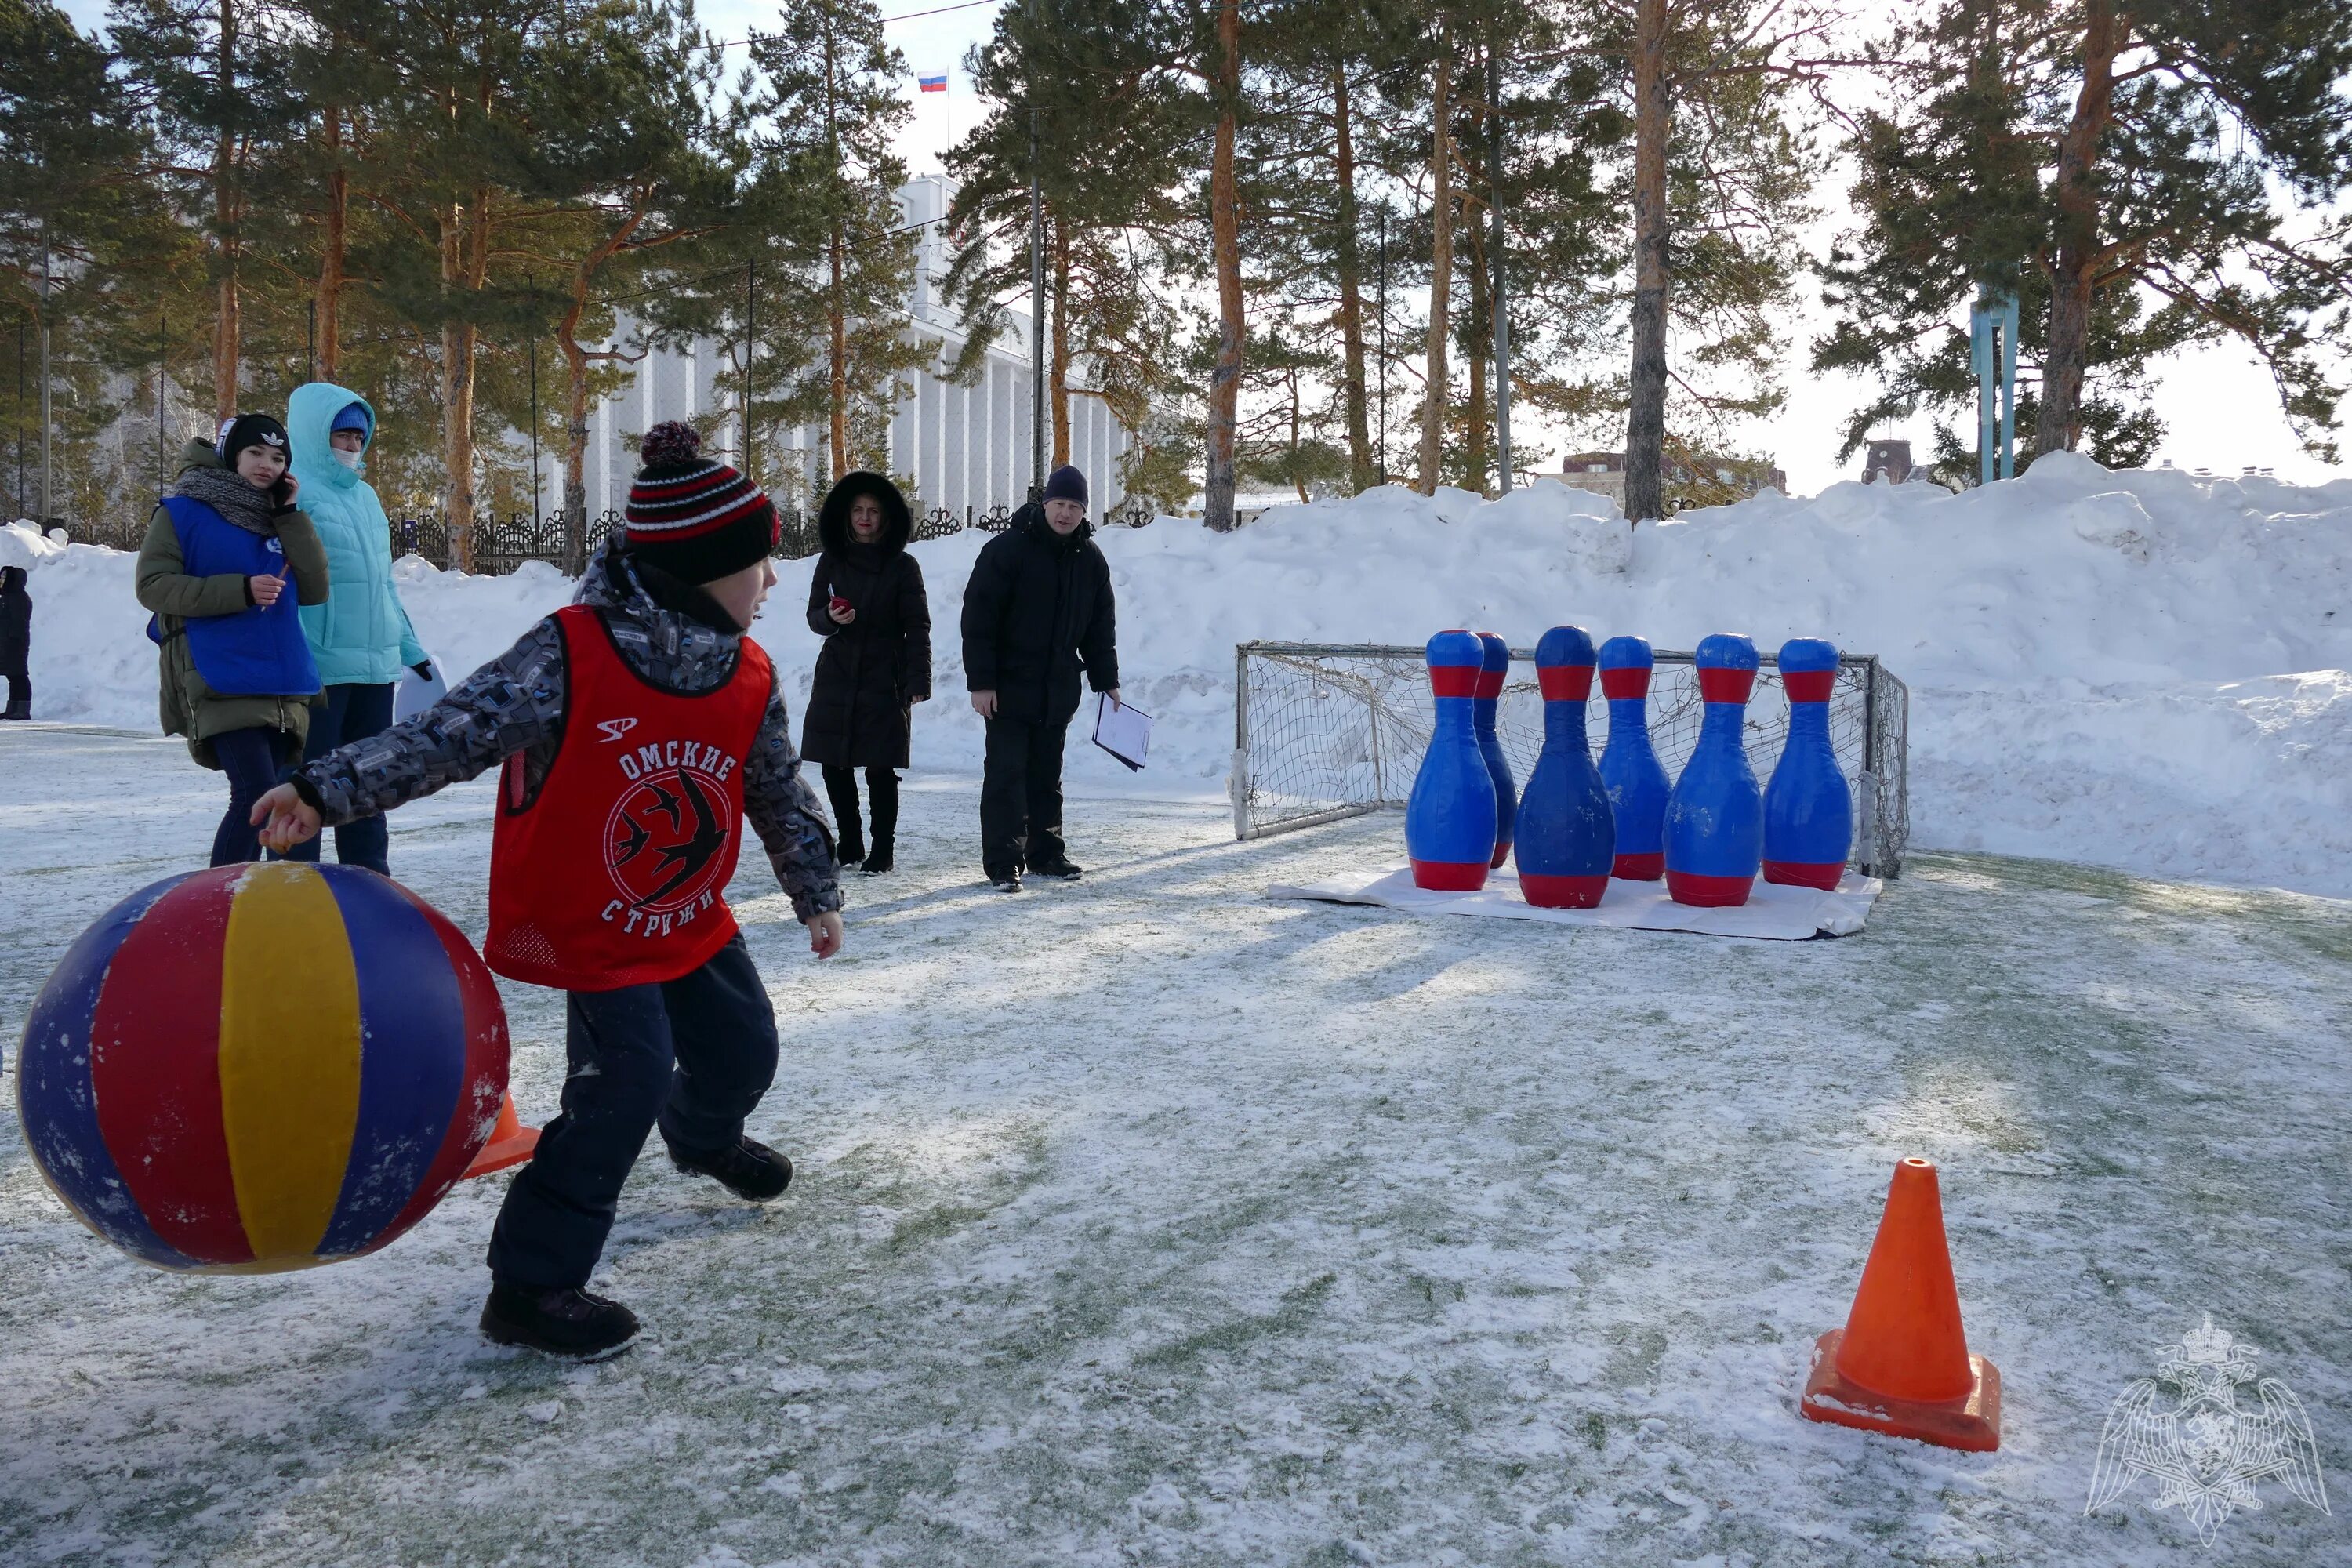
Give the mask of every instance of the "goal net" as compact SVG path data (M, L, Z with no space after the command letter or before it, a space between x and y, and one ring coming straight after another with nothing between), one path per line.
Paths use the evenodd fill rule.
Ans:
M1252 642L1236 648L1235 754L1230 779L1236 837L1245 840L1405 804L1433 729L1433 709L1422 648L1408 647ZM1897 877L1907 836L1906 764L1907 689L1873 656L1843 656L1830 706L1831 742L1854 796L1854 862L1867 875ZM1697 741L1704 711L1691 652L1658 650L1647 706L1653 744L1670 778L1676 776ZM1530 650L1517 648L1497 717L1498 739L1522 786L1535 765L1543 741L1543 707ZM1760 781L1769 779L1786 736L1789 708L1774 659L1766 656L1746 716L1747 752ZM1606 740L1607 709L1595 683L1588 731L1596 761Z

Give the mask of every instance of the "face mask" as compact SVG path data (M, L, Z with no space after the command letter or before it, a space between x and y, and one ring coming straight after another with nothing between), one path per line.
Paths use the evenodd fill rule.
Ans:
M338 447L330 447L330 454L334 460L345 468L356 471L362 455L361 451L347 450Z

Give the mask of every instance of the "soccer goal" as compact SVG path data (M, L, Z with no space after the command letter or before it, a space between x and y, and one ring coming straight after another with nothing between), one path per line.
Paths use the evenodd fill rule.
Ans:
M1235 754L1229 782L1236 837L1246 840L1405 804L1432 731L1433 712L1422 647L1250 642L1236 648ZM1898 877L1907 837L1907 688L1873 655L1843 655L1830 706L1831 739L1856 805L1853 861L1866 875ZM1654 746L1670 778L1676 776L1696 742L1704 711L1690 651L1657 651L1647 707ZM1498 708L1497 736L1522 785L1538 760L1543 739L1543 708L1530 649L1512 649L1513 668ZM1766 656L1747 712L1747 751L1760 780L1769 779L1785 737L1789 708L1774 658ZM1595 682L1589 729L1596 760L1605 741L1608 712Z

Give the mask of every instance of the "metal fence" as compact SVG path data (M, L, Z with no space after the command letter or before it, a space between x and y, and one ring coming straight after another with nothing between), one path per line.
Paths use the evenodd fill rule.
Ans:
M622 524L620 513L607 510L575 526L569 513L561 510L542 515L521 513L478 516L473 527L473 571L478 574L508 574L527 561L542 561L575 575ZM446 571L458 563L446 521L439 513L420 513L390 519L390 546L394 558L414 554ZM997 533L1011 525L1012 509L1001 504L986 510L968 507L958 512L936 507L915 517L911 538L918 542L949 537L969 530ZM55 522L71 541L136 552L144 542L146 521L122 519L95 524ZM821 548L815 517L796 508L779 507L779 536L774 556L794 561L816 554ZM1152 522L1157 514L1141 501L1096 521L1102 528L1140 528Z

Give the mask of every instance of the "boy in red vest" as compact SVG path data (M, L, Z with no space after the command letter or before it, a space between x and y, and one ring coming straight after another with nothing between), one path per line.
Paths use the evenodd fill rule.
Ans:
M747 631L771 585L777 519L768 498L731 467L698 458L696 432L667 422L648 432L619 538L590 565L574 604L542 621L424 714L309 763L254 808L265 844L281 851L329 826L389 809L503 763L483 957L500 975L566 990L569 1068L562 1107L509 1189L488 1253L494 1283L480 1324L491 1340L583 1360L616 1352L639 1326L627 1308L584 1289L614 1221L616 1199L650 1130L658 1123L673 1162L757 1203L781 1195L791 1178L789 1160L744 1135L745 1119L771 1084L779 1049L769 998L723 898L748 819L822 960L842 945L841 900L831 837L799 768L773 668Z

